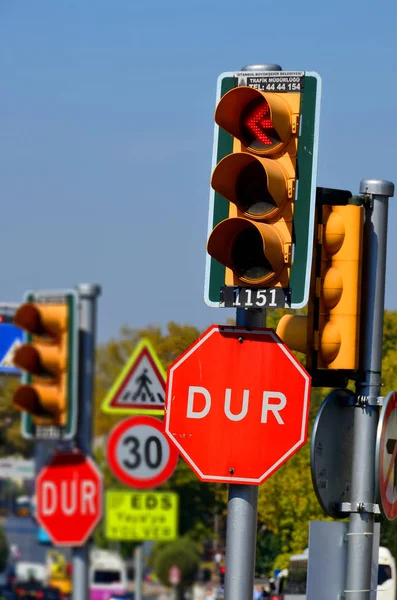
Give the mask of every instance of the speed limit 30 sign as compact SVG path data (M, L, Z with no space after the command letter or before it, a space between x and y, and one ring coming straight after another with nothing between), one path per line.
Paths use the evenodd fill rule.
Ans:
M138 416L128 418L118 424L112 431L109 438L107 449L107 457L109 465L117 478L123 483L134 488L143 489L151 488L161 484L171 476L176 466L178 458L178 452L170 443L164 433L164 425L162 421L150 416Z

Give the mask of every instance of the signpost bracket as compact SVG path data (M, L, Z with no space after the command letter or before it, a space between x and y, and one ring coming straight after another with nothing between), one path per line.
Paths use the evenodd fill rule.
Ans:
M344 502L340 503L337 503L334 505L336 510L337 510L341 513L346 513L346 517L350 513L354 512L355 513L381 514L380 509L378 504L369 503L361 502L354 503L348 502ZM362 534L367 536L367 533Z
M384 398L383 396L371 396L359 395L356 397L356 401L355 405L360 408L368 406L376 406L380 407L383 406Z
M372 407L382 407L384 402L384 398L385 397L381 396L352 395L347 396L340 396L340 403L345 406L355 407L359 408Z

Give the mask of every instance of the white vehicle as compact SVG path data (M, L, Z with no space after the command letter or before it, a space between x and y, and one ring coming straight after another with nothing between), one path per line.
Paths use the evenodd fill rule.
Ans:
M27 583L33 581L39 583L45 587L48 582L48 572L47 568L45 564L32 562L22 561L15 561L15 577L17 583Z
M379 551L378 575L377 590L378 590L377 597L380 600L395 600L396 596L396 564L392 555L388 549L380 546Z
M303 553L291 556L288 569L283 571L285 579L283 583L284 590L281 596L284 600L306 600L306 586L308 557L308 549L305 549Z
M90 572L89 576L90 588L90 600L109 600L113 594L119 594L126 593L128 588L126 565L118 553L104 550L92 550L90 557Z
M306 586L308 555L308 548L301 554L294 555L290 557L289 568L282 571L278 574L274 584L274 588L271 598L275 600L306 600ZM379 551L377 597L380 600L396 600L396 566L394 558L388 549L380 546Z

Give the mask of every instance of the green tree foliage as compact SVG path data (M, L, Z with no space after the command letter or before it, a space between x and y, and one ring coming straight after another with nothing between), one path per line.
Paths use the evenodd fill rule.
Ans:
M104 474L105 488L117 489L123 487L114 476L107 464L105 453L107 435L120 418L101 413L101 405L108 390L112 385L127 361L140 339L145 338L149 339L165 369L199 337L200 333L197 328L186 325L181 325L170 322L164 334L159 327L149 327L138 331L125 327L120 330L120 340L112 340L98 348L95 422L96 436L104 436L102 445L96 450L96 458ZM201 483L184 461L180 457L175 473L167 482L158 488L177 491L179 496L180 508L180 535L188 534L192 539L202 541L213 536L215 513L224 513L225 486ZM96 542L102 547L106 544L102 524L97 528Z
M308 545L308 524L310 520L329 518L322 511L313 491L310 469L310 445L309 443L277 471L259 490L257 556L257 573L262 573L271 567L287 567L288 557L293 553L302 551ZM127 360L139 340L144 336L150 339L165 368L197 339L200 332L193 327L170 323L164 333L159 327L149 327L143 330L136 330L125 327L120 331L120 340L113 340L98 348L96 407L96 434L107 434L117 420L101 413L100 406L105 395ZM181 520L180 532L195 540L204 541L213 537L215 514L221 515L222 525L219 530L224 534L227 498L227 486L201 483L181 458L175 473L161 488L176 490L180 496ZM383 350L383 394L397 389L397 311L385 311ZM397 522L383 521L381 531L381 542L389 547L397 558ZM314 388L312 392L309 425L309 441L314 420L320 405L330 390ZM267 326L275 328L280 317L285 311L268 311ZM102 462L107 487L121 487L107 468ZM302 355L297 355L304 365L306 358Z
M19 378L9 377L3 377L0 386L0 456L8 456L14 454L18 454L27 457L31 455L32 451L32 444L21 437L21 413L12 407L12 400L15 389L20 383Z
M257 545L257 561L260 565L262 560L270 567L275 568L284 568L288 566L288 559L291 554L301 552L308 544L308 521L326 519L313 490L310 467L310 441L313 424L318 411L329 390L318 388L312 388L310 405L308 439L308 443L301 449L259 488L258 509L258 520L259 532L263 527L268 535L269 548L265 548L265 541ZM284 310L268 311L266 326L276 329L280 317L289 311ZM294 352L294 354L303 365L306 361L306 355ZM306 311L296 311L300 314Z
M310 471L310 445L307 444L299 451L259 488L258 511L258 520L277 538L280 545L280 551L274 564L274 568L285 568L288 564L288 559L291 554L300 552L308 545L308 524L310 520L320 520L326 518L318 502L313 490Z
M165 334L160 327L152 326L142 329L133 329L125 326L120 329L120 336L118 340L112 339L107 343L99 346L97 350L97 367L95 403L95 435L107 434L120 418L102 413L101 406L103 400L129 358L139 341L143 338L149 339L153 346L162 364L165 369L200 336L200 332L197 328L187 325L180 325L170 321Z
M323 520L328 518L321 509L315 496L311 482L310 465L310 448L309 443L285 464L260 488L258 508L259 514L258 523L265 525L276 537L281 545L280 553L273 566L280 569L288 565L288 557L293 553L301 552L308 545L308 522L315 519ZM386 395L389 391L397 390L397 311L385 311L383 345L383 354L382 377L383 383L382 394ZM381 543L389 548L397 558L397 521L391 522L381 518ZM309 439L314 420L322 401L330 390L316 388L312 392L309 425ZM275 315L272 319L271 326L275 326L273 321L280 317Z
M9 553L9 549L6 535L2 527L0 527L0 572L3 572L5 569L7 564Z
M386 396L389 392L397 390L397 311L385 311L384 325L383 346L382 377L383 386L382 387L382 395ZM397 557L397 520L389 522L386 518L380 517L381 527L381 544L389 548L396 559Z
M178 492L180 505L180 535L188 534L193 540L202 541L213 538L214 534L214 529L215 515L218 514L222 517L226 511L226 486L218 484L202 483L193 472L189 466L180 457L177 469L172 477L161 488L170 489Z
M153 553L152 562L156 574L158 578L164 585L169 586L169 571L172 566L178 566L181 571L181 582L183 586L192 584L199 568L200 558L200 548L193 542L187 538L182 537L173 542L156 547Z
M272 571L274 563L281 550L281 543L280 538L275 535L264 526L261 526L257 532L256 551L256 563L255 567L256 575L259 577L267 576Z
M292 552L301 550L307 543L308 518L322 518L322 513L312 490L309 465L309 446L307 445L293 460L289 462L260 489L258 529L258 572L268 567L280 550L284 558ZM200 333L196 328L170 323L164 334L159 327L151 327L141 330L135 330L123 327L120 332L120 339L112 341L98 348L96 407L96 434L107 434L118 420L101 414L100 407L104 397L118 375L139 340L144 337L149 338L165 368L193 343ZM218 542L222 544L226 520L227 486L223 485L201 483L184 461L180 458L175 474L159 489L168 489L177 491L180 498L180 535L187 535L192 539L202 542L213 538L215 517L220 515L220 522ZM105 486L111 488L122 487L108 468L102 448L99 463L104 472ZM319 390L313 390L312 397L311 423L324 396ZM268 326L275 328L278 320L285 311L269 312ZM97 543L104 542L103 526L97 529L96 539ZM299 497L298 503L295 494Z

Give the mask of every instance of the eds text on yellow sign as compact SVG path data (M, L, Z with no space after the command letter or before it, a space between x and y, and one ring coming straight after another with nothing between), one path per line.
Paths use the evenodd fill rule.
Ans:
M170 541L176 539L178 532L178 495L173 492L141 492L118 490L108 490L106 494L106 538L113 540L127 540L142 541L146 540L161 541Z

